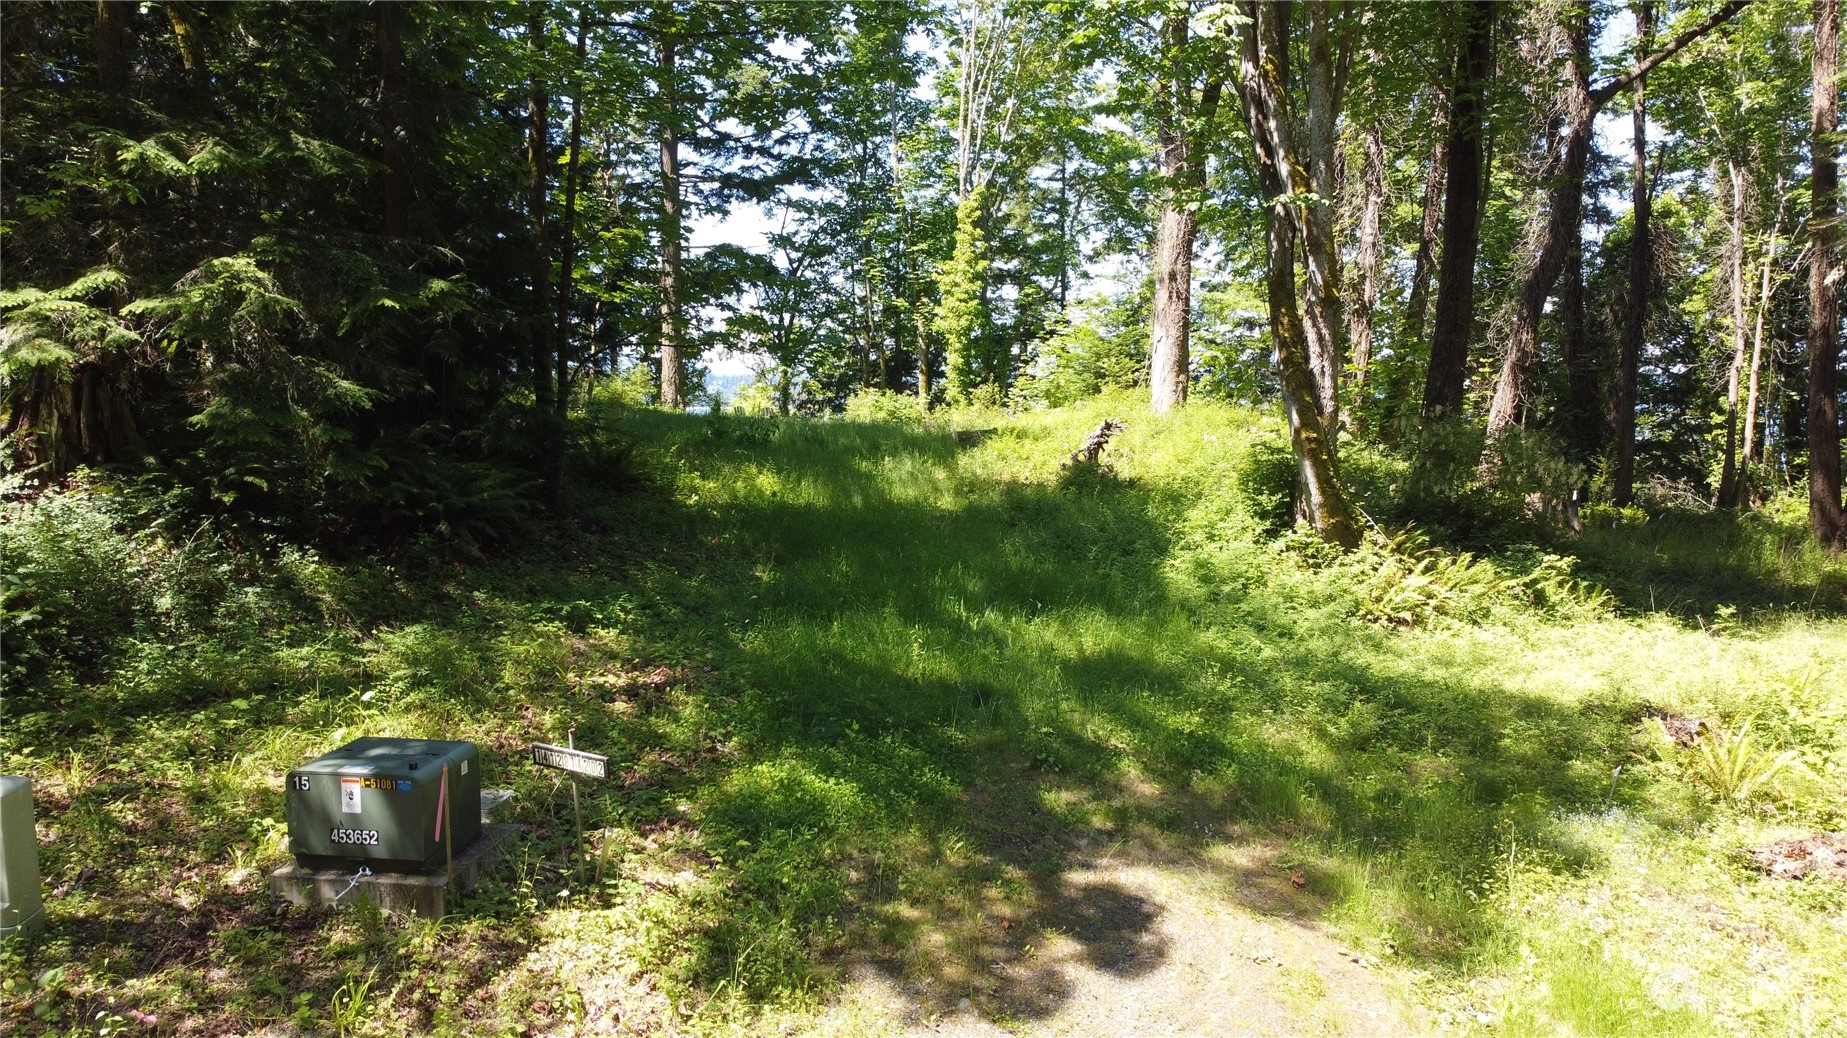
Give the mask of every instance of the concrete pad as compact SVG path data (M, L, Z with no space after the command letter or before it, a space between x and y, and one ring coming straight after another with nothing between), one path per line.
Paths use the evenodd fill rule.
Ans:
M474 889L504 854L517 830L512 825L484 824L481 836L453 860L451 867L418 874L380 872L356 878L353 869L308 869L293 865L282 866L270 875L270 889L275 895L296 905L349 904L360 898L369 898L389 915L440 918L452 907L450 900L452 891L458 904L464 892Z

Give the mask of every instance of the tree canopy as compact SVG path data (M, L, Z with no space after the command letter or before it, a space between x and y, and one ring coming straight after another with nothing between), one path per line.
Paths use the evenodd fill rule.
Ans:
M4 56L4 437L11 461L55 477L81 466L117 466L204 507L303 535L426 528L455 519L456 501L518 509L554 500L566 424L598 392L673 408L723 405L703 380L715 359L755 372L743 405L825 415L868 393L948 406L1042 406L1122 384L1146 386L1157 413L1202 395L1287 405L1301 469L1297 508L1328 537L1351 543L1338 448L1357 436L1422 456L1474 429L1481 455L1470 485L1617 504L1677 495L1741 509L1806 486L1817 538L1840 542L1834 8L1793 2L1349 5L1148 0L839 3L65 4L10 4Z

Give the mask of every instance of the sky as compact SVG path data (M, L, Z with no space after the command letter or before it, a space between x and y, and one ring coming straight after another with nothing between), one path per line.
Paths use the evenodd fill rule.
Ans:
M767 235L775 228L775 221L764 213L758 203L739 203L733 205L728 213L721 215L704 215L690 222L688 229L688 243L691 251L720 244L733 244L757 253L767 252L768 248ZM701 355L700 362L710 374L722 376L751 374L747 357L729 350L719 349Z

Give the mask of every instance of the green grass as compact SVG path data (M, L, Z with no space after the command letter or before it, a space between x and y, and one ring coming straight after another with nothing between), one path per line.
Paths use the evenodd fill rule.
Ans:
M1448 1023L1526 1033L1815 1033L1847 1017L1847 895L1837 883L1768 881L1737 864L1737 850L1786 827L1838 827L1847 813L1847 626L1833 612L1844 568L1768 526L1647 522L1471 561L1400 565L1384 539L1348 559L1273 533L1278 422L1205 404L1157 421L1131 396L1014 418L967 416L996 435L959 448L941 428L625 412L604 417L636 450L641 487L623 490L580 471L569 516L504 560L334 563L298 553L251 574L177 537L136 541L146 569L130 571L114 534L47 513L14 520L10 553L50 560L46 576L124 572L151 604L135 621L64 626L86 651L8 694L0 766L38 782L52 932L7 954L7 1015L53 1032L134 1008L226 1033L288 1021L312 1033L496 1033L626 1012L634 1025L742 1032L810 1019L856 962L942 993L936 1012L991 984L992 918L1047 920L1092 847L1134 845L1185 863L1255 838L1286 845L1328 923L1406 977ZM524 849L502 881L438 925L272 908L261 875L282 861L280 776L291 764L360 734L473 737L487 756L489 784L511 786ZM1746 804L1703 793L1682 750L1652 746L1640 719L1647 705L1752 726L1754 740L1801 755L1803 775ZM585 798L594 858L585 884L571 877L568 791L521 761L529 740L560 741L570 726L623 773ZM1106 415L1128 418L1105 473L1060 473L1063 455ZM1386 580L1402 621L1368 622ZM1401 587L1411 571L1443 575L1435 593ZM1388 512L1363 459L1354 478Z

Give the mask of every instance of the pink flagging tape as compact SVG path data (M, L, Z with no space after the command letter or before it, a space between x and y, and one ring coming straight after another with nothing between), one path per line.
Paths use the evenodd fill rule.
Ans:
M434 842L442 842L443 836L443 822L446 817L446 806L447 784L449 769L446 763L442 772L437 811L436 827L433 836Z

